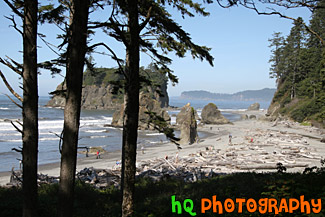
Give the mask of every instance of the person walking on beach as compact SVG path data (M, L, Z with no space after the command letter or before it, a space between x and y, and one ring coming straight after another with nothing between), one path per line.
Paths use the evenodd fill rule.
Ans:
M100 152L101 151L97 150L97 154L96 159L100 159Z
M232 134L229 134L229 144L233 143L232 142Z

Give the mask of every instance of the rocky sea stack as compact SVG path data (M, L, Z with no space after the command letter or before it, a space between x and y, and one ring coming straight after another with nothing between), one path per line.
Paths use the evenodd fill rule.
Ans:
M176 121L177 125L181 132L180 137L180 144L193 144L197 139L197 126L196 117L197 113L195 109L188 104L184 106L178 114L176 118Z
M86 70L84 74L82 97L81 104L83 109L91 110L94 109L102 110L113 109L113 110L120 109L123 103L123 94L121 88L117 89L123 78L116 68L95 68L93 72ZM167 90L167 80L166 76L157 71L154 67L149 65L148 68L141 68L140 73L146 81L146 85L143 85L140 91L159 102L159 107L168 107L169 100ZM57 86L55 91L51 92L52 97L46 106L51 107L58 107L63 108L65 105L66 86L64 82Z
M202 118L201 122L205 124L227 124L231 123L228 119L223 116L218 108L215 104L211 103L210 103L204 107L201 114L201 118Z

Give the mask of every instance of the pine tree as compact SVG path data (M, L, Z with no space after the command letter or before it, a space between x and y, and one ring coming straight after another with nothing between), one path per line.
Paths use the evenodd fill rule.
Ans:
M87 49L87 29L90 1L88 0L71 0L69 5L70 7L70 25L67 34L67 42L68 44L66 56L66 82L67 86L66 99L66 103L64 111L64 117L63 140L61 158L59 193L58 212L58 216L63 217L72 217L73 213L74 191L78 142L79 128L80 121L81 99L82 89L83 71L85 60L85 56Z
M170 5L180 11L182 15L195 16L187 8L193 9L197 13L208 15L200 5L191 1L186 0L170 1L157 1L149 0L143 1L133 0L115 1L118 6L114 10L110 19L110 23L100 23L96 26L105 26L107 33L123 43L126 48L126 52L125 69L121 69L125 79L124 94L124 119L123 130L122 153L122 216L132 216L134 208L134 190L136 166L137 131L138 127L139 99L139 72L140 50L150 54L155 65L162 71L167 74L172 81L176 83L177 79L167 65L171 62L171 59L164 55L170 52L175 52L177 56L184 57L186 52L190 51L193 57L208 61L212 65L213 59L209 53L209 49L203 46L199 46L193 43L188 33L183 30L179 25L172 20L170 15L165 8L166 4ZM158 52L157 47L161 49L162 54ZM155 47L152 41L157 41ZM124 23L119 21L124 19Z

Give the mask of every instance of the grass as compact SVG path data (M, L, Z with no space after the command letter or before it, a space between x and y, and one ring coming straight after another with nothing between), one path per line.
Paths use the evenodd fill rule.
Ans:
M279 213L279 216L325 216L325 173L323 169L316 172L310 171L304 174L298 173L242 173L227 175L220 175L211 179L207 179L194 183L185 183L181 180L169 179L158 182L153 182L148 179L141 179L137 180L135 196L135 216L192 216L183 210L182 214L172 213L171 196L175 194L175 198L182 206L185 199L191 199L193 202L193 211L198 216L218 216L220 215L209 210L203 214L200 207L202 198L206 198L212 200L212 196L216 195L217 200L224 202L228 197L236 201L236 198L251 198L257 201L262 198L274 198L279 201L282 198L295 198L299 200L300 196L304 194L305 200L317 199L321 199L322 203L322 212L316 215L312 214L302 214L299 210L291 214L287 213ZM75 192L75 199L74 216L86 217L113 216L120 216L120 194L119 190L113 187L102 190L95 189L91 186L83 183L77 182ZM13 188L8 189L4 188L0 188L0 216L21 216L22 196L21 189ZM39 188L39 215L46 217L56 216L57 197L58 185L44 185ZM226 212L219 216L261 216L259 212L250 213L244 206L243 213L237 213L238 203L234 213L228 213ZM266 212L263 216L275 216L274 213Z

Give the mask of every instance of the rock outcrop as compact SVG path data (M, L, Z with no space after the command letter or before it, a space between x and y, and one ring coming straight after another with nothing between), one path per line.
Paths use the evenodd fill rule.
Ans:
M211 103L210 103L204 107L201 114L201 122L207 124L226 124L230 123L230 121L222 115L220 111L215 104Z
M193 144L197 139L197 125L195 115L196 112L194 108L190 106L189 102L188 104L183 107L179 113L176 118L176 122L181 132L180 137L180 144Z
M160 102L155 99L151 98L149 94L147 93L141 93L139 98L140 102L139 107L139 129L147 130L148 129L154 129L148 123L150 119L150 116L145 112L153 112L158 116L162 117L165 121L170 122L170 118L166 110L162 108L161 107L161 102ZM122 127L123 125L123 121L124 105L122 105L119 110L116 111L113 115L113 119L111 125L115 127Z
M81 101L82 109L92 110L93 109L103 110L108 109L116 109L120 107L121 103L123 103L123 99L120 96L111 94L113 88L112 85L99 85L101 86L93 85L86 85L82 90L82 97ZM51 99L46 106L53 107L57 107L64 108L65 104L65 97L66 87L67 86L60 84L55 91L51 93L53 95Z
M250 105L247 110L249 111L258 110L260 109L260 104L259 103L255 103L251 105Z
M116 92L114 86L110 83L118 83L122 79L120 75L116 75L116 69L99 68L95 70L96 72L94 76L90 71L86 71L84 75L82 95L81 105L83 109L91 110L92 109L102 110L111 109L119 109L123 103L123 94L113 94L113 92ZM169 99L167 91L167 80L161 73L156 71L152 68L153 69L141 69L140 74L145 77L148 76L148 79L152 81L156 85L142 87L141 92L146 93L152 98L158 101L160 107L169 107ZM65 104L66 85L62 83L56 88L56 90L50 93L52 96L51 100L47 104L47 106L52 107L58 107L63 108Z
M242 114L241 116L241 120L247 120L248 119L248 115L246 114Z

